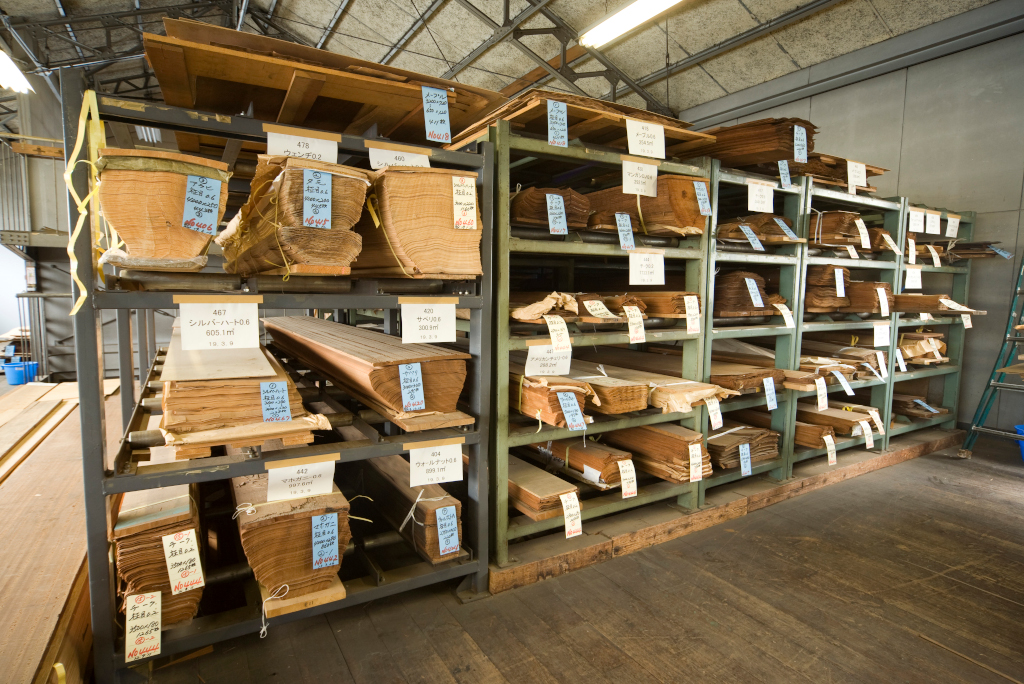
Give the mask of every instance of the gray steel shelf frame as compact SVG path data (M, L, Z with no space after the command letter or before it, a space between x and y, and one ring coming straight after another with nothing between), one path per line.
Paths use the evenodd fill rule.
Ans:
M116 633L114 576L107 535L107 497L126 491L229 478L264 471L265 463L282 458L342 451L342 463L404 452L402 444L453 435L465 436L470 458L466 476L468 498L463 520L471 557L436 568L424 562L389 571L382 585L367 578L346 582L347 598L269 620L274 625L459 577L466 578L469 594L486 592L489 554L488 509L488 434L490 425L492 260L493 210L493 147L482 141L476 153L431 149L432 164L477 170L481 213L483 273L476 292L468 295L446 284L447 291L460 295L459 308L470 308L469 410L478 420L470 430L441 430L405 435L380 435L366 425L367 442L314 445L281 451L265 458L245 459L218 457L163 466L138 467L131 462L126 438L117 454L115 470L106 470L105 417L102 389L103 364L99 310L116 309L124 431L140 426L142 396L135 402L131 318L135 310L139 368L144 368L157 356L152 310L176 308L170 292L121 292L98 290L88 225L73 246L81 279L88 287L84 304L74 317L76 361L79 384L85 503L95 671L98 682L117 681L126 673L121 635ZM223 117L196 111L99 95L100 120L205 134L245 142L266 142L262 121L243 117ZM265 292L263 308L355 310L360 309L390 309L384 329L396 333L398 298L376 281L361 280L353 294ZM194 619L190 626L164 631L162 656L260 630L260 603L257 595L241 608ZM74 148L84 92L81 70L61 70L65 154ZM343 135L338 150L349 155L367 155L363 137ZM82 198L89 192L86 165L76 166L71 181ZM74 227L80 213L69 193L69 224Z

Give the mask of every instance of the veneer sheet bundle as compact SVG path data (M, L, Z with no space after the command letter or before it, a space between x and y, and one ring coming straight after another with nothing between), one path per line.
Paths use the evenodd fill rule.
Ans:
M629 213L634 232L645 235L662 236L679 236L702 235L708 218L701 215L694 185L695 181L707 184L710 179L677 175L659 175L657 181L657 198L623 193L621 186L600 190L586 195L590 202L591 213L588 226L590 230L617 232L615 213Z
M677 316L686 314L685 297L694 296L698 298L698 312L700 308L700 295L694 292L680 291L642 291L636 293L643 301L646 306L645 313L651 317L666 315Z
M615 373L605 370L603 374L595 365L573 359L570 372L563 375L565 379L578 382L590 388L592 393L584 394L586 400L585 411L607 414L620 414L647 409L649 389L646 383L617 377ZM520 351L512 351L509 355L510 361L515 364L516 370L524 372L528 353ZM528 383L532 384L539 380L531 377L523 381L524 387ZM532 401L528 398L525 405L532 406ZM521 411L527 415L535 415L526 411Z
M882 366L887 367L887 352L870 348L853 346L832 342L822 341L804 336L801 343L801 352L818 354L836 359L859 367L864 366L879 372ZM873 339L868 341L873 343Z
M829 425L819 425L797 420L795 424L795 441L797 445L813 448L825 448L826 444L824 440L825 435L830 436L834 439L836 435L835 430ZM730 412L730 417L747 424L767 429L771 429L771 414L765 407L756 407L749 409L742 409Z
M927 331L902 332L897 343L900 351L906 363L918 365L932 365L945 362L949 360L944 354L947 346L943 340L943 333Z
M722 469L735 468L741 466L740 449L743 444L750 444L750 463L769 461L778 458L778 449L779 433L765 428L748 426L733 420L724 420L722 428L713 431L708 435L707 444L712 464Z
M604 433L603 441L632 453L632 459L636 468L670 482L683 483L690 481L689 445L700 444L702 455L702 477L711 476L712 468L709 453L704 445L702 434L677 425L661 424L627 428Z
M512 506L533 520L542 520L563 515L560 494L578 493L578 487L509 453L508 458L508 475L509 501Z
M797 118L767 118L735 125L710 129L704 132L716 136L715 143L687 146L686 152L688 156L700 156L705 155L721 160L723 166L733 168L794 159L794 127L801 126L806 132L808 154L814 151L814 136L818 129L811 122Z
M944 301L956 304L950 295L942 294L904 293L895 295L895 311L907 313L934 313L945 314L951 312L955 313L984 314L985 312L972 309L964 306L959 307L947 305Z
M723 317L773 315L779 312L771 305L786 303L786 299L776 293L770 295L765 292L765 278L759 274L747 271L728 271L719 275L715 282L714 300L713 302L714 316ZM754 300L748 280L753 282L759 296L761 306Z
M515 225L532 226L550 228L547 195L557 195L562 198L567 227L570 230L582 230L586 229L590 213L590 202L587 196L570 189L550 188L527 188L515 194L510 203L510 221Z
M894 394L892 402L892 413L910 417L926 419L941 415L948 414L949 410L940 406L934 406L927 403L927 397L918 395ZM925 406L921 406L922 402Z
M847 295L850 302L847 307L843 307L840 311L852 313L882 313L881 299L884 295L887 312L893 312L895 308L895 298L890 284L885 282L851 281L847 286ZM878 291L882 289L882 295Z
M582 438L574 438L538 443L529 445L528 449L546 458L557 467L570 469L586 480L598 484L611 485L621 482L620 472L617 463L631 459L630 452Z
M595 404L601 401L595 394L593 388L585 381L575 380L562 376L525 376L525 366L510 362L509 400L510 408L522 414L557 427L566 427L566 421L559 397L559 393L571 393L579 408L585 423L593 422L593 418L584 413L586 398Z
M856 225L856 220L860 218L860 214L856 212L842 211L829 211L821 212L815 211L810 219L809 246L814 247L842 247L846 245L861 246L861 237Z
M789 171L791 176L811 176L815 182L848 187L849 183L846 159L832 155L817 153L809 153L807 163L795 162L792 157L788 160ZM778 175L777 164L758 164L749 170L770 175ZM871 165L865 164L866 178L883 175L887 169Z
M869 426L873 424L871 417L867 410L863 412L852 411L837 407L833 407L831 401L828 409L819 411L815 400L800 400L797 405L797 417L798 421L819 425L824 425L832 427L836 434L854 436L862 435L861 423L866 421Z
M793 224L790 218L769 213L759 213L718 224L716 238L720 240L726 240L747 243L748 239L740 227L747 226L763 244L777 244L794 243L799 241L788 236L777 222L781 221L792 230Z

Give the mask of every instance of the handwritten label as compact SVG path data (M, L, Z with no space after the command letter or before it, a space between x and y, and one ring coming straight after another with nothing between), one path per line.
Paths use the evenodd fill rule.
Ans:
M926 228L925 232L928 234L941 234L941 217L940 213L934 212L926 212Z
M572 431L585 431L586 425L579 402L574 392L557 392L558 400L568 429Z
M883 240L892 252L899 253L899 250L897 245L891 236L888 232L883 232L882 235Z
M166 564L173 596L189 590L205 586L204 578L199 556L196 530L190 529L162 536L162 541Z
M817 410L820 411L826 410L828 407L827 393L825 379L821 377L817 377L814 381L816 389L817 403Z
M885 433L879 410L869 406L864 406L871 418L871 419L875 426L876 430L879 434L884 435Z
M338 141L311 136L286 134L272 131L267 131L268 154L272 156L285 156L334 163L338 161Z
M936 249L930 244L925 246L928 251L929 251L932 258L933 267L937 268L941 267L940 257L939 256Z
M801 126L794 126L794 161L801 163L808 163L807 153L808 153L807 137L805 128Z
M462 446L458 443L441 445L410 449L410 486L418 486L459 481L463 481L463 469Z
M448 95L446 90L427 86L421 86L426 137L430 141L445 143L451 142L451 136L449 116Z
M625 305L623 308L627 318L628 324L629 344L642 344L646 342L646 338L642 314L638 306Z
M284 382L260 382L261 403L263 422L286 422L292 420L288 392L288 384Z
M443 556L459 552L460 546L458 531L458 518L455 505L438 508L435 512L435 516L438 534L439 556Z
M699 302L697 296L693 295L686 295L684 298L684 303L686 319L687 334L700 334L700 319Z
M883 352L879 351L875 351L876 356L876 360L882 379L887 379L888 377L887 365L885 357Z
M556 352L551 345L533 345L528 347L528 354L524 374L528 376L552 376L565 375L571 371L571 348Z
M836 446L832 435L824 435L823 440L826 446L828 457L828 465L836 465L837 463Z
M407 412L425 410L425 396L420 363L398 364L402 401L402 411Z
M429 157L424 154L395 150L369 147L369 160L371 168L375 170L384 169L393 166L430 168Z
M162 592L153 592L125 596L125 662L130 663L148 657L159 655L161 651Z
M626 118L627 139L629 154L661 159L665 159L665 144L664 129L662 125Z
M254 302L180 303L180 326L182 349L186 351L222 348L242 349L259 347L258 304Z
M908 266L906 269L906 276L904 289L922 289L922 284L921 275L922 271L921 267L914 267Z
M556 315L547 314L543 316L547 326L554 352L571 351L572 345L564 318Z
M863 421L858 421L862 431L865 441L865 445L867 449L874 449L874 441L870 423L865 420Z
M924 232L924 227L925 215L923 211L911 209L909 211L909 232L916 233L920 233Z
M761 296L757 282L751 278L744 278L745 282L748 292L748 293L755 308L764 308L764 304Z
M689 461L689 482L696 482L702 480L703 476L703 460L702 447L700 443L688 445Z
M791 178L787 160L778 160L778 166L781 184L783 188L788 188L792 187Z
M750 226L741 224L739 227L748 241L751 247L756 251L766 251L759 239Z
M739 446L740 460L741 472L741 476L746 477L752 474L751 462L750 445L749 443L744 443Z
M402 339L402 344L450 342L456 342L456 303L401 303Z
M795 322L792 313L786 304L772 304L780 313L783 317L785 326L787 328L795 328Z
M646 251L634 250L629 253L629 285L665 285L664 266L664 253L659 251Z
M774 217L774 221L789 239L796 240L799 238L796 234L786 222L783 218L778 217Z
M970 314L961 314L961 318L964 329L969 329L973 327L972 319Z
M9 357L13 356L15 353L15 345L11 344L12 345L7 345L5 348L4 354Z
M311 517L312 539L312 569L318 569L335 566L340 566L340 559L338 539L338 513L329 513Z
M1005 259L1010 259L1014 256L1010 251L1004 250L993 245L988 245L988 249L994 252L1000 256Z
M773 378L769 376L763 379L763 385L766 396L766 406L769 411L775 410L778 407L775 387Z
M773 190L775 186L774 183L752 179L746 179L747 191L747 210L762 213L772 213L774 210L773 202L774 194Z
M849 194L856 194L856 187L867 187L866 167L863 163L847 160L847 170L849 189Z
M563 511L565 530L565 536L567 539L582 535L582 524L581 509L576 492L570 492L565 494L560 494L560 498Z
M276 468L268 468L268 491L267 498L268 502L314 496L331 493L333 489L333 480L335 469L335 461L326 461L316 463Z
M954 215L947 215L947 225L945 235L945 237L954 238L958 237L958 229L960 222L960 216Z
M615 216L620 248L624 250L631 250L635 249L635 245L630 215L626 213L617 212Z
M914 403L919 405L923 408L930 412L936 414L940 412L936 409L935 409L925 402L919 399L914 399Z
M303 226L331 230L332 202L332 176L328 173L311 169L303 169Z
M715 397L708 397L704 400L707 407L711 426L713 430L721 429L723 425L723 420L719 400Z
M658 166L626 160L622 160L622 189L624 194L632 194L650 197L657 197L657 176Z
M876 324L873 328L873 346L889 346L890 342L890 327L888 323L884 324Z
M564 148L568 146L567 105L564 103L551 100L547 100L547 121L548 143L550 145Z
M844 270L841 268L835 268L834 273L836 297L844 298L846 297L845 288L845 281Z
M621 460L616 462L619 469L621 485L622 499L631 498L637 496L637 482L634 464L631 459Z
M883 317L888 317L890 316L887 293L883 287L877 287L876 292L879 303L881 315Z
M601 300L585 300L583 303L585 308L592 316L602 318L619 318L616 314L612 313Z
M215 235L219 214L221 187L221 181L199 176L187 175L182 226L194 231L210 235Z
M854 246L850 245L846 245L845 248L847 250L848 254L851 259L859 259L860 257Z
M702 181L693 181L696 196L698 203L700 215L705 216L712 216L712 208L706 183Z
M933 316L929 313L923 312L919 314L919 317L921 321L930 321L934 320Z
M831 372L834 377L835 377L842 387L844 391L847 396L853 396L854 392L852 388L849 384L846 378L839 371L833 370Z
M897 348L896 353L897 362L901 372L906 372L907 370L904 358L902 354L901 349Z
M909 264L916 264L916 241L912 238L908 236L907 238L908 250L908 260Z
M476 179L472 177L452 176L453 194L454 227L458 229L477 230L476 188Z
M871 246L870 236L865 223L861 218L855 219L855 225L861 238L861 247L866 250L869 250Z
M557 235L567 235L568 233L565 209L563 197L558 194L545 194L549 227L549 233Z

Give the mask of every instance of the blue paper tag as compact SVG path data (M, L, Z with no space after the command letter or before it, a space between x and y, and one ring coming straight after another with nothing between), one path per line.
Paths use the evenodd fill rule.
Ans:
M567 147L568 143L567 116L567 107L565 103L555 101L551 100L547 100L547 118L548 144L560 147Z
M451 141L451 137L447 90L425 86L421 86L426 134L427 139L436 142L447 143Z
M792 239L798 239L796 234L793 231L786 223L783 219L776 217L775 216L774 220L779 227L786 235L788 237Z
M751 463L750 444L746 443L740 445L739 449L740 453L741 475L745 477L751 475Z
M557 194L546 194L547 212L549 224L549 234L564 235L568 233L564 202L563 196Z
M200 176L188 175L187 178L182 225L190 230L211 235L215 234L219 211L221 188L221 181Z
M311 517L312 529L312 568L317 569L340 565L340 558L338 542L338 513L328 513L323 515Z
M327 229L331 229L332 201L332 174L312 169L303 169L303 226Z
M791 187L792 183L787 160L779 160L778 165L781 183L782 187L787 188Z
M456 511L456 507L453 505L437 509L435 513L438 536L439 550L439 556L443 556L460 551L459 550L458 519Z
M578 400L573 392L558 392L557 395L568 429L575 431L585 430L586 425L584 419Z
M999 248L989 244L988 248L996 253L1005 259L1010 259L1013 257L1013 253Z
M620 245L620 248L624 250L631 250L635 249L635 245L631 220L629 214L625 213L616 213L615 216Z
M914 402L927 410L932 413L939 413L939 411L933 408L929 405L923 401L915 398Z
M425 398L420 363L398 365L399 371L401 392L402 396L403 410L407 412L425 409Z
M291 420L290 405L288 394L288 386L286 382L260 382L260 388L263 422L285 422Z
M5 354L6 356L10 356L14 355L15 351L15 345L12 344L5 347Z

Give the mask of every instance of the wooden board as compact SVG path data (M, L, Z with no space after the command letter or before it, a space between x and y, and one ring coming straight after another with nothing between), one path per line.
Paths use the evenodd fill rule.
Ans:
M78 382L63 382L57 384L54 389L49 392L45 395L46 400L69 400L78 401L79 397ZM119 390L120 380L116 378L112 378L103 380L103 394L106 398Z
M345 276L351 274L351 266L324 266L305 264L291 264L286 268L279 268L262 272L262 275L324 275Z
M213 380L218 379L267 377L276 374L260 348L240 349L219 349L186 351L182 349L178 322L173 329L170 343L159 380L163 382Z
M32 429L24 433L18 441L7 451L0 455L0 484L4 481L32 452L77 406L77 402L64 402L43 420L35 425ZM9 427L17 421L16 419L4 427Z
M10 145L14 152L25 155L39 157L64 160L64 151L63 147L47 146L31 144L20 142L11 142Z
M265 607L267 617L272 618L321 605L341 600L346 598L346 589L339 577L334 575L329 588L296 597L289 598L286 594L284 598L268 600L271 594L261 583L259 587Z
M31 382L14 389L0 397L0 411L15 410L19 411L25 408L34 402L38 401L49 392L56 388L56 384L36 382Z
M159 488L127 492L122 498L112 536L116 539L127 535L139 533L157 527L191 519L192 509L188 484L183 484Z
M84 684L89 681L88 673L92 654L92 641L90 599L87 564L84 558L50 641L47 651L39 665L33 684ZM55 667L59 664L64 669L64 679L59 679Z
M546 511L537 511L520 501L520 497L514 497L512 490L517 489L529 492L529 496L539 501L556 500L560 503L559 494L579 491L577 487L546 471L522 460L510 454L508 458L509 501L512 506L533 520L543 520L562 515L561 505Z

